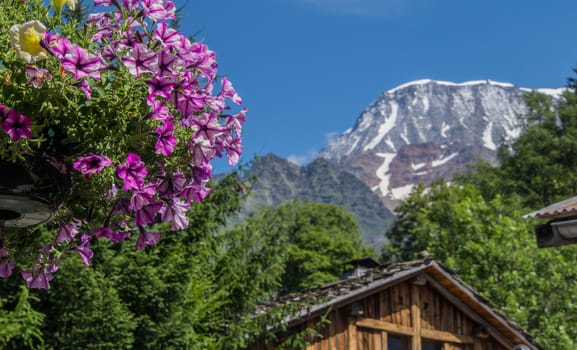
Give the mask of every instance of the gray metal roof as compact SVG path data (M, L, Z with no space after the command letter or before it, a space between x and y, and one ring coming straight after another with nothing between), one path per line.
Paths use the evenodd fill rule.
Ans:
M526 218L551 219L564 218L573 216L577 216L577 195L559 202L554 203L544 208L525 215L523 216Z

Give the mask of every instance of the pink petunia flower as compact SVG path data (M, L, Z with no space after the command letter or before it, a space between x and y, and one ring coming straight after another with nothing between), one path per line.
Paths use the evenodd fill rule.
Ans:
M142 0L143 9L143 13L149 18L154 21L163 20L170 20L176 18L176 11L175 7L174 2L170 1L158 0Z
M107 7L112 6L112 1L110 0L94 0L94 7L103 6Z
M138 0L123 0L122 3L123 7L128 11L133 10L137 10L138 8Z
M174 135L174 127L173 123L167 120L161 127L155 129L155 133L158 137L155 147L155 152L162 155L166 156L170 156L173 152L174 148L176 145L176 139Z
M3 248L0 248L0 277L5 278L6 278L10 277L16 265L15 261L11 258L9 253Z
M203 184L199 185L192 185L187 187L183 190L182 194L186 202L200 202L204 200L209 193L211 189L207 187Z
M31 119L28 117L12 109L8 108L4 106L2 111L4 116L4 120L1 125L2 130L7 134L8 134L12 141L17 141L21 139L28 138L32 138L31 123Z
M155 200L156 188L155 184L147 184L139 191L135 191L129 202L128 209L134 212L135 223L138 225L151 224L155 222L155 217L162 207L162 202Z
M91 77L95 79L100 79L100 71L103 67L100 57L90 53L85 49L78 47L80 46L73 45L69 52L65 54L61 61L64 69L74 74L76 80L78 80L87 77Z
M53 279L53 275L51 273L44 271L36 271L24 270L20 273L26 282L28 288L35 289L42 289L49 290L50 286L49 282Z
M3 278L7 278L11 276L13 271L16 266L16 265L15 261L11 261L5 262L0 261L0 277Z
M138 226L139 230L139 236L136 243L136 251L144 249L146 245L155 245L160 237L160 233L158 232L150 232L146 231L144 227L140 225Z
M130 50L127 56L121 59L122 63L126 66L130 73L138 77L143 73L156 71L158 68L158 55L153 51L149 49L146 45L142 44L135 44Z
M28 65L25 70L29 78L28 83L37 88L42 87L45 81L48 81L52 79L52 75L50 73L47 69L33 67Z
M167 22L162 22L157 25L156 31L155 29L154 34L154 38L160 42L164 46L170 48L174 47L180 44L182 36L178 31L172 28L169 28Z
M176 197L167 202L161 211L161 220L164 222L172 222L172 226L171 229L177 231L188 227L189 223L188 217L186 216L186 212L189 210L190 206L188 203L182 201L180 198Z
M147 105L151 106L151 111L146 117L147 119L150 118L161 121L169 119L169 120L174 118L169 109L164 102L157 100L153 95L148 95L146 99Z
M222 80L222 86L221 95L232 100L235 103L239 105L243 102L241 98L237 93L232 84L225 76Z
M91 101L92 99L92 90L90 86L86 80L80 80L76 85L80 90L84 92L88 101Z
M235 166L238 162L243 151L242 140L243 139L239 136L232 138L228 143L227 147L226 148L226 153L228 161L231 166Z
M79 233L78 230L77 225L73 224L60 224L59 229L58 227L57 234L55 240L56 243L60 243L73 240L78 233Z
M83 261L85 266L88 267L90 261L93 257L94 253L90 247L90 242L92 238L88 235L84 234L81 237L81 242L82 242L77 248L76 246L76 250L80 256Z
M197 117L190 118L187 120L194 131L193 139L199 140L208 141L210 145L214 145L219 137L223 135L224 129L220 123L218 119L218 115L215 113L211 113L209 114L205 113Z
M104 226L100 228L95 230L92 230L92 233L98 238L105 238L109 240L114 243L118 243L122 241L130 236L130 232L121 232L114 230L108 226Z
M182 172L178 171L169 176L163 175L159 176L159 182L157 186L157 192L160 197L171 198L178 195L183 191L186 184L186 178Z
M170 51L166 49L161 51L158 55L158 70L155 74L156 76L165 77L173 77L177 68L174 67L179 64L178 56L171 54Z
M117 174L124 182L123 189L126 191L132 189L138 190L142 187L144 182L144 178L147 174L147 170L145 164L141 160L140 156L136 154L130 153L127 157L124 165L117 166Z
M112 165L112 161L108 157L91 153L87 156L82 156L77 158L73 164L73 168L85 176L83 177L89 178L93 174L99 173L106 167Z

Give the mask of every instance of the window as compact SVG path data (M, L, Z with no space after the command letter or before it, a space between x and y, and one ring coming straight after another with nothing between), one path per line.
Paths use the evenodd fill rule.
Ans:
M443 344L441 343L433 342L425 340L422 340L421 345L421 349L424 350L442 350L443 348Z
M410 349L409 337L405 337L397 335L389 334L388 333L387 340L387 350L406 350Z

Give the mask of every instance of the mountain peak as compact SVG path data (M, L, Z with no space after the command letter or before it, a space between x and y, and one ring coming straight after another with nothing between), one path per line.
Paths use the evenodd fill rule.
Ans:
M421 182L427 185L440 178L450 181L455 174L465 172L470 164L479 157L493 164L497 163L497 148L502 141L516 138L521 131L516 117L528 112L523 96L529 89L518 87L512 84L487 80L480 80L458 83L428 79L423 79L406 83L389 90L383 94L363 111L352 128L343 133L320 152L320 156L339 165L345 170L355 175L381 196L390 209L394 209L399 200L407 196L414 185ZM554 97L558 96L564 89L536 89Z
M465 86L484 85L491 85L505 87L510 88L515 86L510 83L499 82L490 80L482 80L468 81L460 83L456 83L447 81L443 81L430 79L421 79L405 83L387 91L386 94L393 94L398 91L406 89L410 87L416 86L431 85L437 85L459 87Z

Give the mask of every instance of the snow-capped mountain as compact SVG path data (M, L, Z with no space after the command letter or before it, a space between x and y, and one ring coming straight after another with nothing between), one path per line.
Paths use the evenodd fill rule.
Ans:
M344 170L352 173L381 195L390 209L394 208L399 200L407 196L414 185L418 183L428 184L439 178L451 179L455 173L464 172L468 165L480 157L495 164L497 147L504 139L515 138L520 134L516 117L528 111L522 95L529 90L509 84L485 80L457 83L429 80L420 80L401 85L386 92L363 111L354 126L324 148L320 156L341 166ZM560 95L563 89L541 89L542 92L556 96Z

